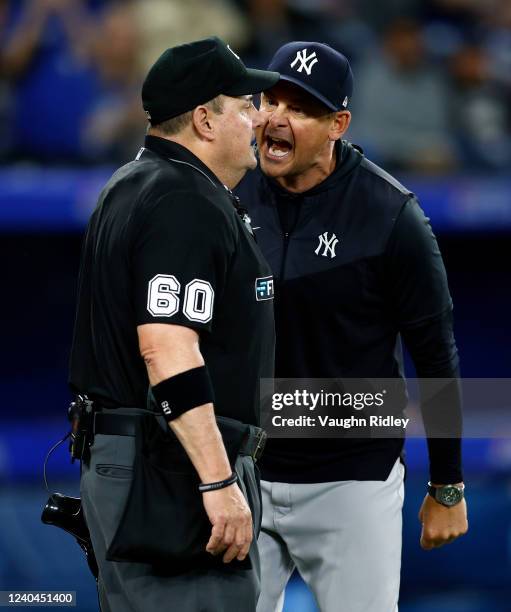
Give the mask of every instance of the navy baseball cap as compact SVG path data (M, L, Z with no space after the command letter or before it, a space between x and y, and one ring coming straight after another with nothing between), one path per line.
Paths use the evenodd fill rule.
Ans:
M353 90L353 76L348 59L341 53L326 44L315 42L296 41L283 45L274 55L267 69L280 73L280 80L288 81L298 86L326 105L330 110L337 111L347 109Z
M237 54L223 41L216 36L169 48L161 55L149 71L143 83L142 92L143 107L153 126L166 120L189 111L221 94L233 97L258 93L273 86L278 80L279 73L247 68Z

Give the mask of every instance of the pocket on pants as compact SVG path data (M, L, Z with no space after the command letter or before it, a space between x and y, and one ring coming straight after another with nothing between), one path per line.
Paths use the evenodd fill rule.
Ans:
M133 470L131 467L108 464L97 464L95 468L96 474L103 477L121 479L131 479L133 475Z

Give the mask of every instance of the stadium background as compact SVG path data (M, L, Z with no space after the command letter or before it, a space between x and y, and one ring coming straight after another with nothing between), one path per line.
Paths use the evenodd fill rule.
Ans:
M276 48L288 40L322 40L340 49L351 59L355 76L354 121L347 136L417 193L437 233L449 274L463 377L509 377L510 306L509 244L511 225L511 3L507 0L191 0L146 0L115 2L95 0L0 0L0 259L2 263L0 407L0 590L77 590L79 611L95 610L95 588L80 551L68 535L39 523L39 514L47 496L42 483L42 463L47 449L66 431L67 365L73 319L77 271L83 228L103 182L114 167L135 157L146 126L138 98L141 78L152 61L165 47L215 33L225 38L249 65L263 66ZM511 439L467 439L464 448L470 530L465 539L427 554L418 545L420 527L416 517L427 478L425 443L419 439L407 442L409 468L404 516L404 539L401 612L499 612L511 609ZM50 488L76 494L79 473L62 446L49 461ZM312 612L315 604L297 575L286 592L287 612ZM491 408L491 396L481 412Z

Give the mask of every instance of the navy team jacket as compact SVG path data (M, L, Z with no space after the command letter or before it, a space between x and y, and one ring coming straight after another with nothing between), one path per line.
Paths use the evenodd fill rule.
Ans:
M258 169L247 174L235 191L251 217L258 243L273 270L275 278L276 354L276 378L394 378L403 376L401 337L411 353L418 376L442 378L458 374L458 357L452 329L452 304L441 254L430 225L413 194L380 168L365 158L361 150L343 140L336 145L337 162L335 171L318 185L301 195L288 192ZM274 481L304 483L343 480L385 480L404 447L402 439L269 439L261 465L263 479ZM434 482L457 482L461 481L460 440L428 440L430 455L430 476ZM459 392L454 391L451 403L453 414L458 415L460 410Z

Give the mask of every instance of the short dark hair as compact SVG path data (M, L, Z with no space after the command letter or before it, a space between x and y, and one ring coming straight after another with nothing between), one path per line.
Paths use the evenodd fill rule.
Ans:
M171 136L179 133L190 124L192 120L193 110L192 110L166 120L158 124L149 126L158 130L166 136ZM220 95L205 103L204 106L208 107L214 114L222 114L224 109L222 96Z

